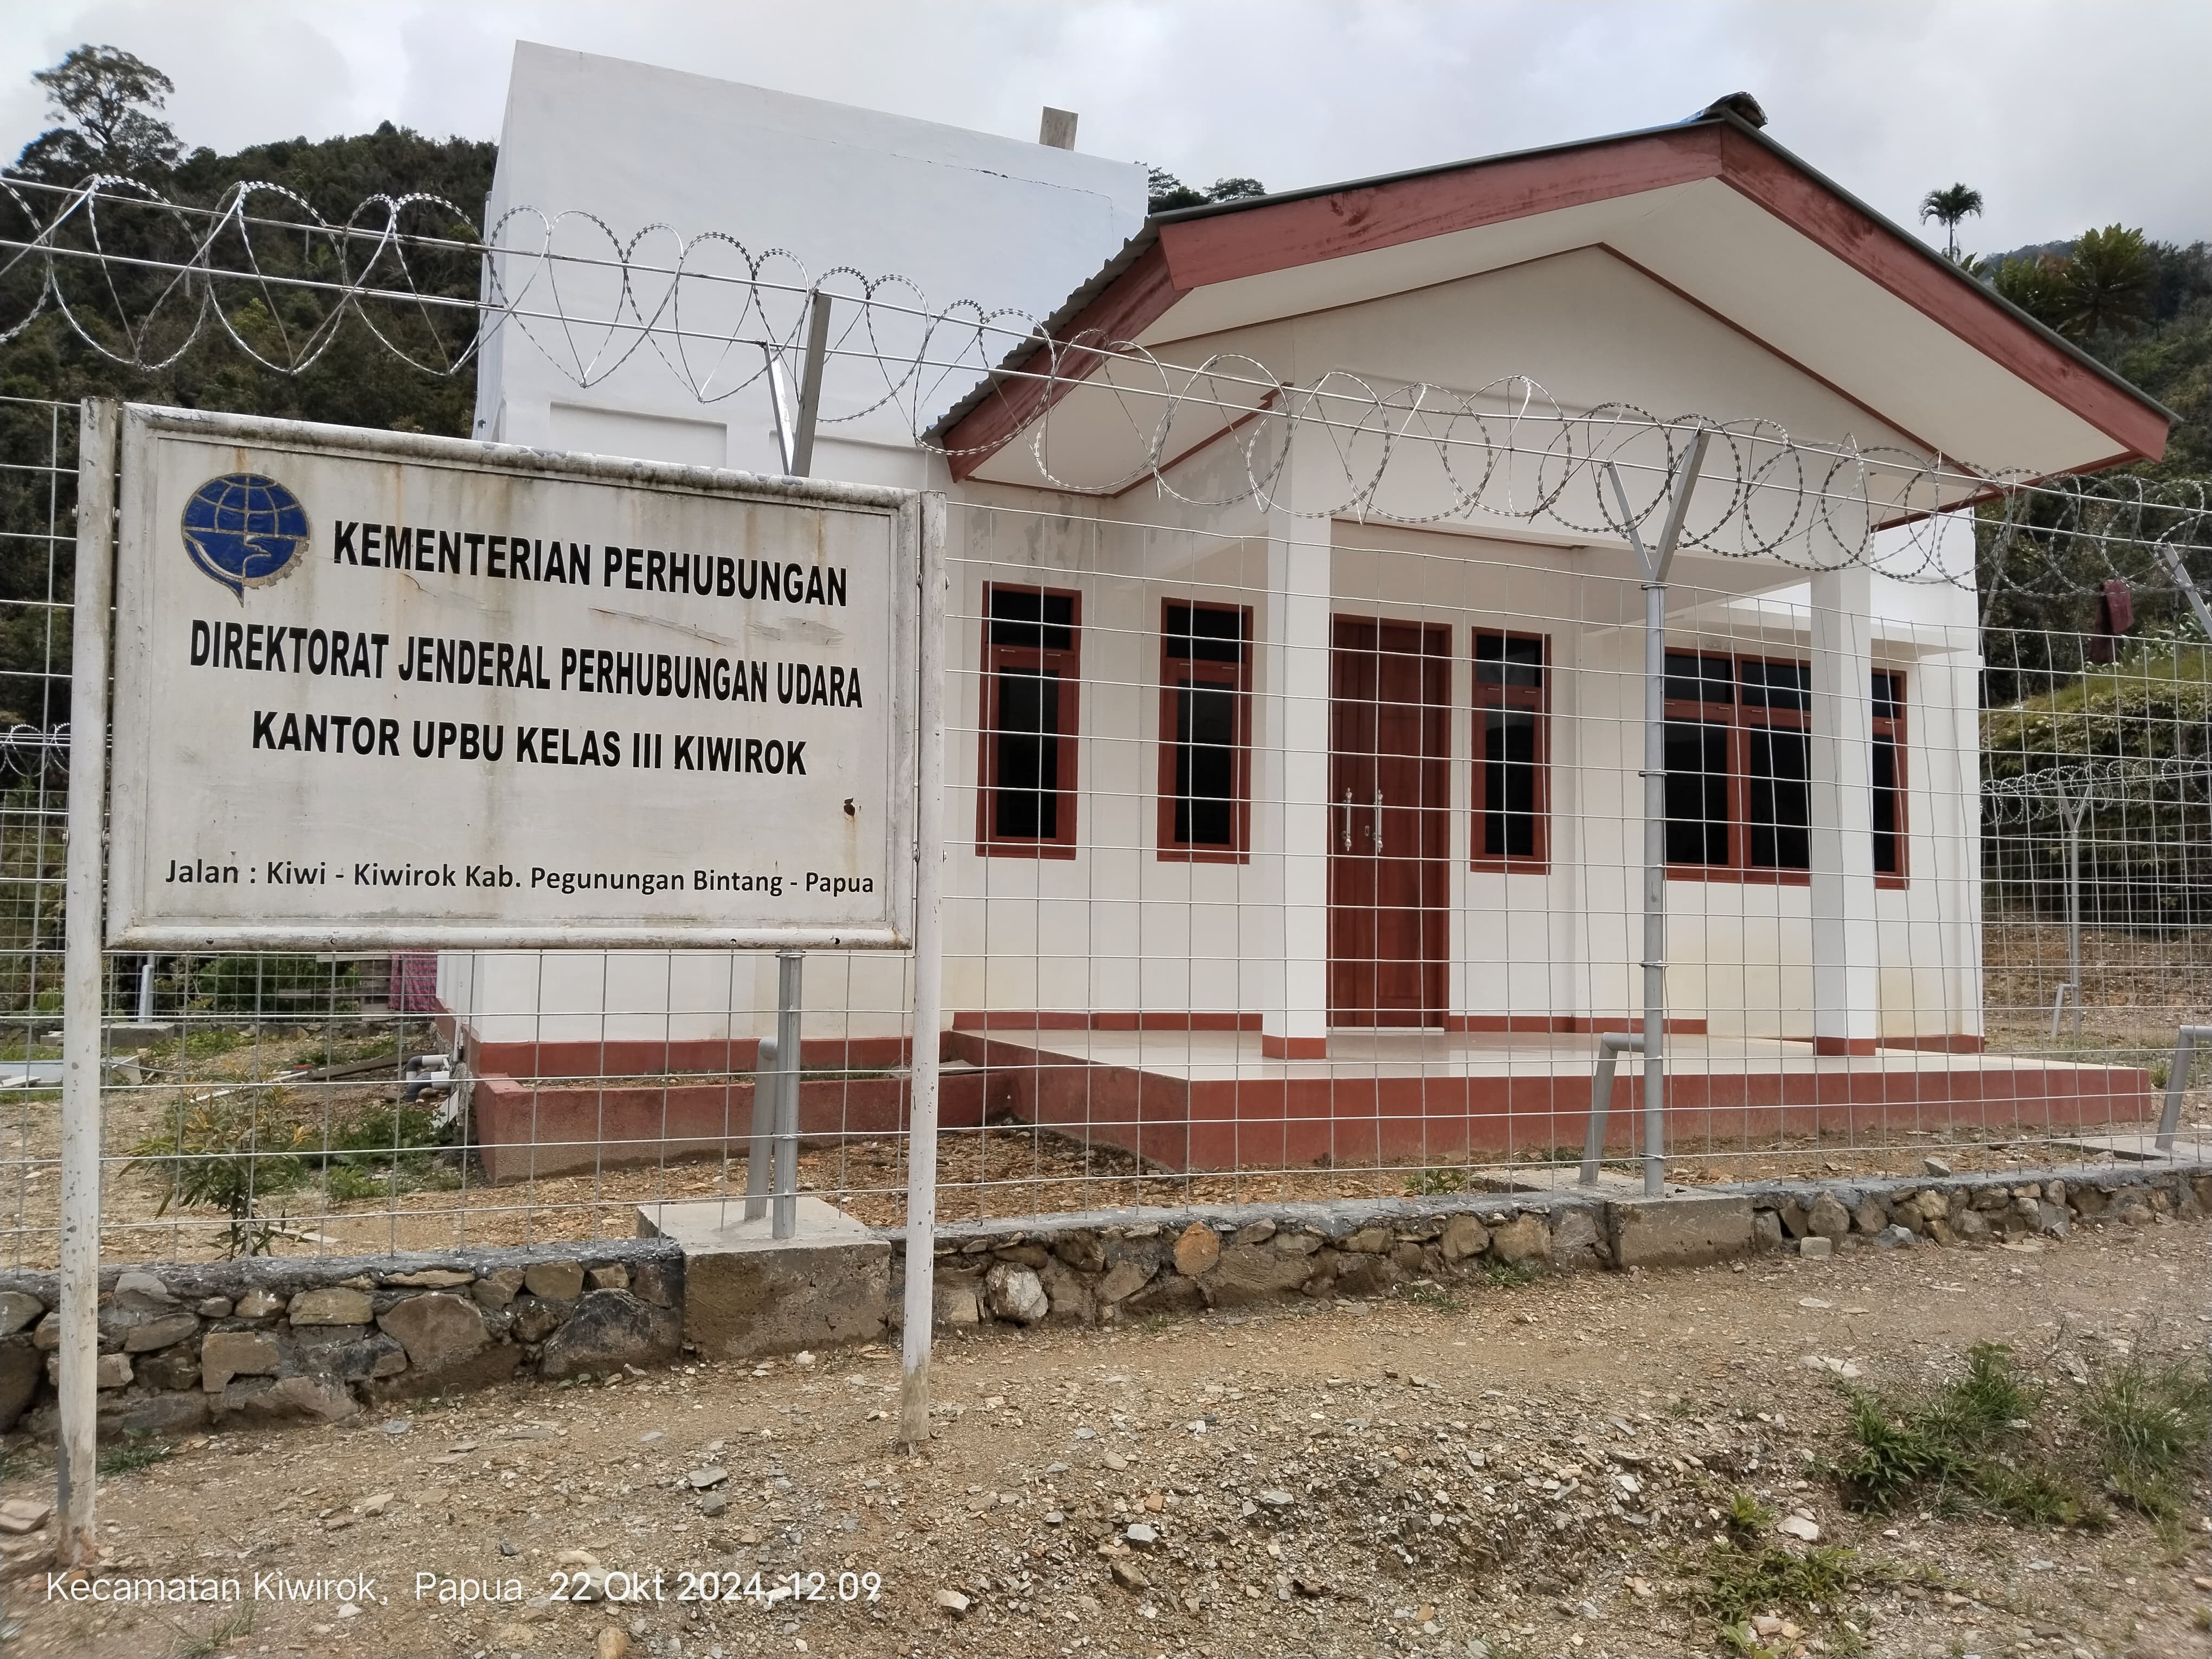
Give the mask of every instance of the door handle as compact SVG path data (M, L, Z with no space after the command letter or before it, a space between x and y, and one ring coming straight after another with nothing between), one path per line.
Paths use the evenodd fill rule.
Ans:
M1348 787L1345 792L1343 803L1344 813L1342 833L1342 849L1348 854L1352 848L1352 792Z
M1374 792L1373 805L1373 821L1372 834L1375 853L1379 855L1382 852L1383 840L1383 795L1379 787Z

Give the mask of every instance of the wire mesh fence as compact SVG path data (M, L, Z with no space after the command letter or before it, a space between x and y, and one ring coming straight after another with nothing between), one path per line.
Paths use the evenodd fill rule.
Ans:
M1292 514L1226 485L1205 510L1042 507L979 490L951 508L945 991L939 1212L945 1220L1147 1204L1546 1188L1577 1181L1605 1037L1638 1025L1643 587L1620 557L1591 549ZM1711 558L1678 572L1669 609L1665 690L1669 1180L1680 1183L2076 1162L2156 1118L2176 1029L2212 1008L2212 654L2184 620L2111 643L2093 632L1996 626L1955 583L1891 580L1862 565L1807 575ZM759 1041L774 1031L775 962L740 952L507 952L109 957L102 1257L118 1261L393 1250L631 1235L641 1205L744 1195ZM58 1018L75 406L4 404L6 770L0 805L0 1265L52 1266L58 1247ZM805 967L799 1185L882 1226L904 1217L913 970L904 957L814 955ZM1631 1168L1638 1084L1625 1067L1612 1085L1601 1181ZM2002 504L1951 528L1965 553L2009 533Z

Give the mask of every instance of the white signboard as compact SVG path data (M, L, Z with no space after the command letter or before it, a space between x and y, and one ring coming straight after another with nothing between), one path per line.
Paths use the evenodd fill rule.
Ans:
M132 407L124 416L117 595L109 944L127 948L434 945L902 945L911 907L920 499L914 492L782 480L368 431Z

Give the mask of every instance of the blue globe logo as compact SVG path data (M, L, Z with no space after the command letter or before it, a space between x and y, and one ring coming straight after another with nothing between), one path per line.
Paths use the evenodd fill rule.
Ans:
M306 512L297 497L280 482L257 473L234 473L212 477L195 491L185 504L181 522L184 542L193 562L204 574L242 599L244 588L270 584L289 574L306 550L310 535Z

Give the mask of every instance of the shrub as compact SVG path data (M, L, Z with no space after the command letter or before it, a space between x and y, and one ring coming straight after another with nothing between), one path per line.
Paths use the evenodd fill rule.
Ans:
M235 954L214 957L193 965L190 976L191 1006L196 1011L221 1014L292 1018L306 1012L357 1012L359 1006L359 966L352 963L321 963L311 955Z
M279 1225L258 1216L257 1206L262 1197L297 1186L306 1174L302 1155L311 1144L312 1132L283 1089L270 1087L224 1091L172 1103L163 1128L137 1142L133 1158L152 1168L165 1185L157 1215L172 1207L218 1207L229 1218L228 1255L267 1254Z
M433 1110L417 1105L384 1103L371 1108L349 1124L331 1129L319 1149L328 1194L333 1201L349 1201L435 1184L439 1152L455 1144L457 1123L439 1124Z

